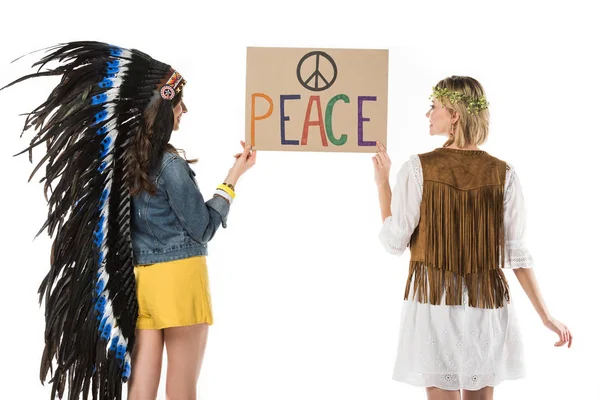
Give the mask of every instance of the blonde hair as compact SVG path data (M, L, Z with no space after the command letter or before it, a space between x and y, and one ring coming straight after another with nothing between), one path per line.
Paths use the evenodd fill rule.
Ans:
M437 98L442 105L452 111L457 112L460 116L457 123L453 125L453 133L443 147L453 144L460 148L470 145L481 145L487 140L489 128L489 111L487 108L476 113L472 114L467 111L467 104L461 101L451 103L448 97ZM451 92L458 92L470 97L479 98L485 95L484 89L480 83L473 78L465 76L451 76L440 81L435 87L439 89L446 89Z

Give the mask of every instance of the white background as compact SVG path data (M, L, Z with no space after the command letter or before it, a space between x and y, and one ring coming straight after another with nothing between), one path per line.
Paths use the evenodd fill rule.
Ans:
M542 325L510 270L507 274L524 334L529 374L525 380L503 382L496 390L497 399L562 398L600 398L596 386L600 374L597 324L600 270L597 253L599 215L597 203L599 144L598 13L588 2L530 2L432 1L422 2L342 1L151 2L34 2L24 0L2 5L0 84L26 74L39 53L12 64L8 62L26 52L70 40L98 40L141 50L176 67L187 78L186 101L190 112L183 117L181 130L174 134L174 143L201 160L195 167L202 190L208 197L225 176L244 133L245 46L390 48L388 149L393 160L391 180L408 156L442 146L442 137L429 138L426 114L431 87L440 79L455 74L477 77L487 91L492 118L489 142L482 149L513 164L522 181L528 210L528 240L542 291L552 314L570 327L575 338L572 349L552 347L557 338ZM240 180L227 229L219 232L210 246L209 267L215 316L199 386L201 399L329 400L425 398L424 391L391 380L408 258L388 255L378 241L380 218L370 154L261 153L255 168ZM25 183L32 168L26 156L10 157L28 145L31 135L18 139L24 118L17 115L42 103L56 79L25 83L0 93L0 111L3 144L0 148L2 247L0 358L0 399L48 399L50 389L38 383L39 362L43 345L43 311L37 305L36 290L48 268L50 239L43 235L32 241L47 213L40 183Z

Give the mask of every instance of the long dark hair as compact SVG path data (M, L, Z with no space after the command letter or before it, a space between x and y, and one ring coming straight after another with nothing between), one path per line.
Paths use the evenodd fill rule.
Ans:
M155 94L155 98L150 103L144 113L143 121L140 125L133 140L129 159L131 167L129 179L131 195L136 195L143 191L152 194L156 194L156 186L151 177L151 173L160 163L165 152L169 152L177 154L184 153L183 158L189 163L196 163L197 159L189 160L185 157L185 152L169 143L174 125L174 115L173 110L182 101L183 89L169 102L162 100L159 94Z

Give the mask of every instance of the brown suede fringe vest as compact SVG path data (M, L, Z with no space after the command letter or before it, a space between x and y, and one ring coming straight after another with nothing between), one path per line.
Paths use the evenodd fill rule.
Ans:
M445 293L445 305L463 305L463 283L468 291L469 306L481 308L498 308L503 306L505 298L509 302L509 291L507 282L501 269L504 265L504 226L503 217L504 185L506 174L506 163L480 150L460 150L440 148L428 153L419 155L423 173L423 194L420 212L420 221L411 238L410 246L411 254L410 269L405 291L405 299L409 298L411 282L413 286L413 298L419 302L439 305Z

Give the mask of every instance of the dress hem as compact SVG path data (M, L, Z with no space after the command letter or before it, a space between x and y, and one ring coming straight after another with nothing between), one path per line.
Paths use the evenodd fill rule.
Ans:
M449 379L449 383L445 385L440 383L430 384L426 383L426 377L422 374L414 374L422 377L420 379L416 377L412 378L407 376L401 377L395 375L391 378L395 381L418 387L435 387L444 390L465 390L476 391L489 386L494 387L506 380L516 380L526 378L526 372L521 372L519 373L507 374L501 377L495 377L491 382L489 381L484 382L483 380L476 382L469 378L465 378L465 383L457 385L450 383L453 379L455 375L453 374L448 374ZM466 383L473 383L470 385Z
M178 322L166 323L156 326L151 327L145 324L136 325L136 330L160 330L169 328L182 327L191 326L201 324L213 325L213 320L201 319L197 321L187 322Z

